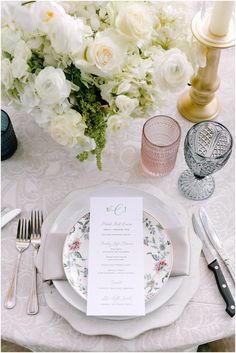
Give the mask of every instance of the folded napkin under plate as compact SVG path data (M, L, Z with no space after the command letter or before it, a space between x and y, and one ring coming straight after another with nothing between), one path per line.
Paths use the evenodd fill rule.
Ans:
M144 190L152 195L158 197L164 204L169 204L179 219L181 219L183 224L189 224L190 246L190 263L189 276L181 276L173 277L167 282L176 281L183 279L180 286L179 284L174 294L162 306L143 317L138 319L134 318L127 321L112 321L104 320L101 326L101 319L88 317L81 310L75 310L74 305L69 300L65 300L65 296L57 288L56 283L66 283L66 281L53 281L55 287L48 282L44 282L44 292L46 301L50 308L67 320L74 329L80 332L88 335L105 334L114 335L126 339L130 339L150 329L161 327L168 325L175 321L181 314L184 308L194 294L199 285L199 258L201 247L201 243L194 234L191 223L188 219L186 212L182 207L159 190L151 185L143 184L132 185L135 189ZM57 220L64 208L77 197L81 197L89 192L93 192L96 188L91 188L86 190L76 191L68 195L60 206L57 207L46 219L43 226L43 234L59 231ZM77 219L77 216L73 219L66 219L66 224L71 226ZM40 256L37 260L40 268ZM163 218L163 225L166 226L165 220ZM63 228L63 233L65 232L65 228ZM129 323L132 321L131 326Z
M170 223L165 218L165 214L169 211L167 210L163 209L161 201L157 202L156 197L142 191L131 189L128 187L115 186L110 189L106 187L105 188L101 187L96 190L96 195L105 196L103 195L119 194L119 196L127 196L127 194L135 196L136 194L143 197L144 201L144 210L152 213L153 216L164 226L171 241L173 249L173 264L171 274L171 276L181 276L189 274L190 252L189 235L187 223L184 225L180 224L175 227L170 227ZM70 224L68 228L68 232L52 233L50 232L42 235L41 245L37 261L37 266L42 275L43 280L66 280L66 276L63 268L62 259L64 243L67 235L77 221L79 220L75 218L75 221ZM89 203L89 196L94 192L88 192L88 194L83 197L81 195L81 208L83 213ZM151 210L150 205L151 203L153 205ZM99 189L102 191L99 193Z
M37 262L37 266L42 275L43 281L52 280L66 280L66 276L64 270L62 262L63 250L64 244L67 234L68 233L47 233L42 237L41 246L41 250L38 257ZM167 233L172 244L173 250L173 264L171 272L171 276L181 276L189 274L190 252L189 236L187 227L180 227L176 228L172 228L166 229Z

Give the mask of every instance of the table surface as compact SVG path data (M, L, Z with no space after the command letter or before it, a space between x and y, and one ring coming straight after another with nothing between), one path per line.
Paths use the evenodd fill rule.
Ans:
M2 162L2 207L21 208L23 217L28 217L32 209L42 209L46 217L72 190L101 184L109 180L127 184L148 183L155 185L176 200L190 212L202 205L206 208L224 242L225 247L234 263L234 152L225 167L215 174L216 189L212 197L202 202L196 202L185 199L178 191L177 182L180 173L186 169L183 153L183 140L192 123L182 118L176 108L176 99L160 112L171 116L179 121L182 131L181 143L175 168L168 176L156 178L150 177L142 171L139 161L142 120L133 121L129 129L111 137L103 156L103 172L98 171L93 161L81 164L68 149L57 144L26 114L5 107L11 118L18 140L18 149L12 158ZM7 310L2 306L2 337L7 340L21 344L35 351L188 351L200 344L233 335L234 331L234 320L226 314L224 302L218 291L213 273L208 270L205 259L201 255L200 264L200 287L178 320L168 327L151 330L131 340L125 340L110 336L88 336L78 333L62 318L56 314L47 306L42 291L42 285L39 278L39 293L40 311L38 315L30 317L25 314L30 287L33 256L32 247L23 254L18 279L17 304L13 310ZM222 111L216 120L226 125L234 136L234 49L229 49L222 52L219 70L221 85L218 93L222 106ZM6 226L2 231L2 299L5 297L16 259L15 239L17 219ZM227 271L223 268L224 274L232 290L233 284Z

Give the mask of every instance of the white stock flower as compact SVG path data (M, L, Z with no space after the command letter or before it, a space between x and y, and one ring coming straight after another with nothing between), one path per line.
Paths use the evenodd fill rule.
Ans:
M16 46L14 50L14 57L21 58L27 61L31 58L32 53L31 51L26 44L25 41L21 40L16 44Z
M71 30L69 34L69 51L71 55L75 54L79 51L80 51L85 38L86 38L93 35L93 33L90 27L85 25L84 24L82 20L78 18L74 19L73 18L73 23L71 27Z
M120 95L118 96L117 96L115 101L116 105L120 111L120 112L124 112L127 114L131 114L134 110L139 104L139 100L135 98L131 98L124 95Z
M121 4L120 9L115 21L115 26L118 32L126 36L130 39L135 40L141 40L149 38L151 34L153 25L153 20L147 6L135 2L130 4Z
M124 61L127 48L126 47L125 43L120 41L121 38L115 34L112 30L102 32L98 32L94 40L88 47L86 53L86 58L88 65L84 68L88 70L88 71L97 75L110 75L119 72Z
M50 25L47 32L48 32L48 38L50 39L51 45L56 52L59 53L67 53L68 51L68 44L70 28L70 25L66 19L62 17L60 20L54 20L54 22L50 23Z
M79 140L84 134L84 130L86 126L83 122L82 117L78 112L72 109L67 109L63 114L57 115L53 117L50 123L50 133L53 139L60 144L66 146L73 147L77 144Z
M57 53L66 54L74 54L78 52L83 44L84 36L92 35L92 31L89 27L84 25L82 20L78 18L76 19L68 15L54 20L50 25L48 29L48 36L51 42L52 46Z
M183 89L188 82L193 72L192 66L187 59L186 55L178 49L170 49L160 56L155 58L154 67L154 76L156 80L156 84L158 85L161 90L168 90L172 92L175 92Z
M37 1L32 5L33 14L36 24L37 28L43 32L48 33L52 24L55 20L61 20L66 16L67 16L65 11L62 6L54 1Z
M7 52L13 55L14 51L15 48L20 39L20 35L19 31L15 31L12 29L8 27L3 27L1 30L1 42L2 50Z
M24 59L20 57L15 57L12 61L11 66L12 70L12 74L14 78L16 78L20 79L29 74L28 73L27 71L28 69L27 61Z
M36 13L34 9L36 5L34 2L26 4L23 7L20 1L15 7L15 21L17 25L18 28L19 26L21 30L27 33L31 33L37 30L37 22L35 17Z
M107 122L108 128L110 131L114 133L122 130L129 126L129 119L126 117L120 114L116 114L109 117Z
M35 80L35 87L38 94L42 100L43 104L50 104L50 105L62 102L66 98L70 95L70 84L67 80L62 69L51 67L46 67L39 73Z
M1 65L1 81L5 88L7 90L11 88L13 84L13 77L11 68L11 64L9 60L10 59L4 59L2 60Z

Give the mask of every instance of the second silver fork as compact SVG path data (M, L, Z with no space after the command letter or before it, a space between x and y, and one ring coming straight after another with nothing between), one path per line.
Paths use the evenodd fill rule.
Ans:
M43 220L43 213L39 211L35 211L31 212L31 244L33 245L34 249L34 260L37 255L39 247L40 247L41 239L41 228ZM33 270L31 288L30 294L27 307L27 314L30 315L34 315L38 313L39 309L38 301L37 286L37 270L33 262Z

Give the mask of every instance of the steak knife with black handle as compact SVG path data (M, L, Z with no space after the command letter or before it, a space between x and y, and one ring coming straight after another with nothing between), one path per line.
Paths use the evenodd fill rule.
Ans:
M230 258L225 249L224 250L223 242L220 237L216 232L214 229L213 225L206 211L203 207L200 207L199 211L199 215L204 229L212 243L215 249L218 253L222 259L226 266L235 284L235 273L233 265L231 263Z
M235 314L235 302L221 269L217 259L211 249L211 246L208 241L206 237L207 237L201 225L197 219L195 215L194 214L192 218L193 226L194 230L202 242L202 250L208 264L208 268L213 271L216 281L219 290L226 304L226 311L232 318Z

